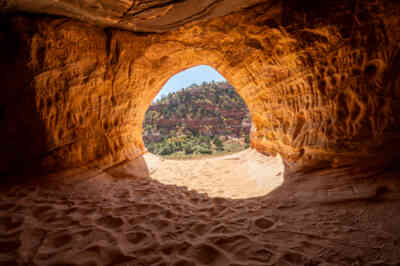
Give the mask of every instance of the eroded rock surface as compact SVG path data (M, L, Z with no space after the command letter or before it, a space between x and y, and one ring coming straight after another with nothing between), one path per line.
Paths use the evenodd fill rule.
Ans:
M131 32L101 28L63 18L22 16L3 17L1 37L1 68L0 79L5 86L1 107L4 129L0 135L7 149L1 150L4 170L16 161L36 159L35 164L47 169L84 165L106 166L141 155L144 151L141 135L144 113L164 82L174 74L186 68L200 64L208 64L216 69L227 78L246 102L250 110L254 127L251 138L252 146L258 150L268 154L280 153L289 170L304 171L310 168L326 168L348 166L375 169L389 168L399 158L399 45L399 4L395 1L328 1L322 5L309 1L301 5L291 1L272 5L264 4L234 14L184 26L163 34L136 34Z
M178 7L195 1L149 1L135 9L129 1L87 1L17 1L0 1L0 8L68 15L96 25L64 18L17 14L0 17L0 79L2 87L0 101L0 161L1 181L14 181L22 176L15 171L26 170L25 182L0 187L0 264L11 265L116 265L124 263L135 265L397 265L400 261L399 209L400 189L398 174L400 115L399 49L400 31L400 4L396 0L364 1L275 1L258 5L227 16L186 24L197 11L203 19L221 13L196 6L186 16L168 20ZM143 159L142 124L146 110L162 86L174 73L199 64L208 64L225 76L247 103L253 120L252 147L266 154L280 154L286 166L283 184L264 197L242 200L214 198L181 188L161 184L149 178L149 166ZM127 29L130 22L114 20L122 15L133 22L131 29L161 31L172 29L161 34L137 33L97 26L112 25ZM35 176L30 168L50 171L81 166L88 169L75 169L45 177ZM136 21L142 17L150 18L153 11L155 17L149 24ZM228 1L204 1L200 3L218 6Z
M59 0L44 0L39 1L19 0L2 0L0 3L0 8L9 12L16 10L35 13L58 15L76 19L98 25L103 26L108 26L135 31L146 32L162 32L170 30L191 22L225 15L231 12L240 10L262 2L272 3L274 1L252 0L180 0L86 0L81 1Z

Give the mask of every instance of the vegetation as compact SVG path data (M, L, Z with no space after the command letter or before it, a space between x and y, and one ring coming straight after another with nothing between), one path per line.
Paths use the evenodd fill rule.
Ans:
M244 102L231 85L225 82L213 82L207 83L205 82L200 85L194 84L177 92L171 93L154 102L150 107L146 113L144 124L144 135L143 139L148 150L153 153L165 156L182 158L187 157L195 157L199 155L209 155L220 153L234 152L249 147L250 116L247 108Z

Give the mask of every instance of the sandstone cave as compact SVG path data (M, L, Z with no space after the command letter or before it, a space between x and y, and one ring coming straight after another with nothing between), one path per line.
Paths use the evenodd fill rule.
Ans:
M1 131L0 242L0 265L209 265L226 266L303 265L400 265L400 189L398 161L400 157L400 3L396 0L303 0L204 0L112 1L0 0L0 78L2 89L0 100ZM146 161L147 154L142 139L142 127L145 111L162 86L174 73L197 65L210 65L228 79L248 105L254 128L250 135L251 148L264 156L281 156L284 166L283 183L266 195L245 199L213 197L181 187L161 183L148 177L157 169L157 163Z

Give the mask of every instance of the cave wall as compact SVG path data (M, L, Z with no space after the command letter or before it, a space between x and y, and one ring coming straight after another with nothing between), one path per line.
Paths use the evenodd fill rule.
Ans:
M400 102L399 72L400 5L394 1L328 1L321 6L306 0L301 7L295 0L282 3L260 5L226 16L189 24L165 33L136 33L115 29L105 29L69 19L17 14L2 17L0 79L3 89L0 112L3 128L0 133L2 145L0 170L5 171L22 163L32 162L37 168L50 170L82 166L106 167L127 159L136 158L145 152L141 134L145 111L164 83L173 75L187 68L201 64L211 65L228 79L248 105L253 121L251 137L252 147L266 154L281 154L289 171L307 171L311 169L351 166L360 168L381 169L389 166L399 158Z

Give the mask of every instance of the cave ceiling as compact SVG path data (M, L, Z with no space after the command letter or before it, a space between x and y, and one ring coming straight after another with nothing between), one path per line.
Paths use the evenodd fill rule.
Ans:
M264 0L138 0L43 0L39 1L23 0L2 0L0 3L0 10L9 12L20 11L43 14L63 16L76 19L105 27L113 27L128 30L142 32L164 32L170 30L191 22L225 15L260 3L272 4L278 1Z

